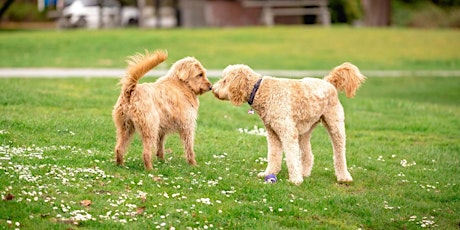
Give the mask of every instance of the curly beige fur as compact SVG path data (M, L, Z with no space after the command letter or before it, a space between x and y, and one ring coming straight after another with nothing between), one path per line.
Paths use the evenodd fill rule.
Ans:
M112 115L117 131L117 142L115 148L115 156L117 165L123 165L126 151L135 131L139 132L143 145L143 160L146 171L152 169L152 160L151 153L155 152L158 158L163 159L165 136L174 132L178 132L183 143L186 157L189 164L196 165L195 154L193 148L197 114L199 106L198 96L210 90L212 85L205 75L206 71L199 61L192 57L187 57L175 62L166 75L160 78L155 83L148 83L138 84L139 79L151 69L166 60L168 54L164 51L158 50L153 53L138 54L129 58L128 63L127 75L120 80L121 88L121 93L113 109Z
M246 65L231 65L224 69L222 78L213 85L213 93L218 99L227 100L237 106L247 102L256 82L263 77L262 81L253 101L252 107L262 120L267 131L268 153L268 164L266 170L258 175L262 177L272 174L278 174L281 168L283 150L285 152L289 175L289 180L296 185L303 183L303 177L309 177L313 166L313 156L311 148L310 138L313 130L319 122L323 123L329 134L333 145L335 174L339 182L351 182L352 178L347 169L345 153L346 140L343 108L338 98L338 91L344 91L348 97L353 97L360 86L364 81L366 77L362 75L357 67L350 63L344 63L331 71L323 80L314 78L306 78L299 80L282 79L259 75Z

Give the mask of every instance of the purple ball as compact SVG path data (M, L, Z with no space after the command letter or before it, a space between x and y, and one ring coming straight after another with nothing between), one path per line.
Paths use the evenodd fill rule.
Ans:
M268 183L276 183L277 181L277 179L276 175L272 174L270 174L265 177L265 182Z

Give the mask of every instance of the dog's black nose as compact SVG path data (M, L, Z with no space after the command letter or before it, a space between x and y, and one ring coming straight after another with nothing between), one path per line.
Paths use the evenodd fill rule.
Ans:
M209 88L209 90L212 90L212 84Z

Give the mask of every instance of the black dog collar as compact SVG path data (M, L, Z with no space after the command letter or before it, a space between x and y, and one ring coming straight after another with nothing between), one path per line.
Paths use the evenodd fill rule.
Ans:
M253 101L255 97L256 93L258 90L260 86L261 82L263 78L260 78L255 84L248 100L248 104L251 105L253 104Z

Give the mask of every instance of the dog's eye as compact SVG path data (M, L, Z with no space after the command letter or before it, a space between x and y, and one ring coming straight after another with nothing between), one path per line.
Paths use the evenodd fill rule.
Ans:
M203 77L204 76L203 73L201 73L197 76L199 77Z

